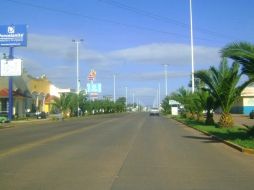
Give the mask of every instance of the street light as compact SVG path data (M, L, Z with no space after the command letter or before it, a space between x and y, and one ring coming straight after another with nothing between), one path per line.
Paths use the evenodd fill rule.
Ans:
M80 83L79 78L79 44L84 41L83 39L79 39L77 40L73 39L72 42L76 43L76 49L77 53L76 55L77 71L77 79L76 77L77 83L77 94L79 98L79 91L80 91L79 88L79 81ZM79 99L78 97L77 100L77 115L79 118Z
M193 85L195 85L194 80L194 54L193 39L193 33L192 18L192 0L188 1L190 2L190 27L191 43L191 55L192 71L191 75L192 79L192 93L194 93L195 86Z
M116 94L115 85L116 75L114 73L113 78L113 89L114 93L113 91L113 98L115 104L116 101Z
M165 93L166 97L168 94L168 90L167 85L168 87L167 80L168 76L167 75L167 70L168 64L163 64L164 66L165 82Z
M127 108L128 102L128 87L125 87L125 93L126 103L125 101L126 105L126 109Z

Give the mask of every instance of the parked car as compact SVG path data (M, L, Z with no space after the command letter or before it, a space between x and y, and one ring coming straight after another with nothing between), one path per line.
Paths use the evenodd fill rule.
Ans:
M252 110L249 115L250 119L254 119L254 110Z
M37 119L46 119L47 116L45 112L36 112L35 114Z
M9 122L8 117L8 112L2 111L4 112L0 112L0 123L4 123Z
M0 116L0 123L5 123L9 122L8 118L6 117Z

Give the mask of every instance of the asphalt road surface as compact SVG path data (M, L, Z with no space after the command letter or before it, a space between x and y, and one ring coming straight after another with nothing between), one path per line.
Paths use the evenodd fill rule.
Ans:
M240 190L254 190L254 156L241 153L227 146L199 133L172 120L163 117L151 116L145 113L134 114L102 115L83 119L53 122L28 123L12 128L0 130L0 190L7 190L124 190Z

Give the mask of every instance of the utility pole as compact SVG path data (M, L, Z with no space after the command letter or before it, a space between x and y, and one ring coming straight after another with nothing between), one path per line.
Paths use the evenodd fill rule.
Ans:
M168 64L162 64L164 65L164 69L165 81L165 96L169 95L168 94L168 87L167 80L168 76L166 75L168 75L167 70Z
M193 94L195 89L194 76L194 52L193 37L193 31L192 16L192 0L188 1L190 2L190 27L191 43L191 57L192 71L191 70L192 74L191 72L192 82L192 92Z
M116 78L116 76L114 73L113 78L113 89L114 93L113 91L113 96L114 104L116 101L116 93L115 86L116 80L115 82Z
M125 93L126 103L126 107L127 109L128 102L127 98L128 100L128 87L125 87Z
M81 39L78 39L80 40L72 40L72 42L76 43L76 52L77 52L76 56L76 60L77 70L76 78L77 82L76 80L77 84L77 90L76 94L77 92L77 98L78 96L77 101L77 117L79 117L79 90L80 92L79 85L80 82L79 77L79 44L85 40Z

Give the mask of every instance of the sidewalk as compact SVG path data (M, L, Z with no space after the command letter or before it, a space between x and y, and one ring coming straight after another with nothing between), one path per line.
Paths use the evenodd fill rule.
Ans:
M254 126L254 119L250 119L249 116L248 116L241 114L232 114L234 121L235 125L238 126L242 126L246 125L250 126ZM220 117L220 114L214 114L214 118L215 122L218 122Z

